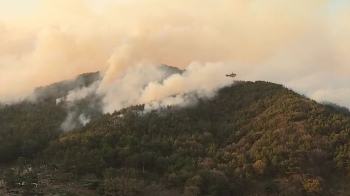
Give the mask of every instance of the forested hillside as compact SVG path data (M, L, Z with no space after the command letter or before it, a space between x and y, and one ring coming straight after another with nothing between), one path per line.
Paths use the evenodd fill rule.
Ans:
M66 115L64 109L54 104L54 102L43 101L38 103L23 102L19 104L11 105L7 105L0 109L0 164L5 163L10 163L14 161L19 157L34 158L36 154L45 148L50 140L56 139L61 132L59 129L60 125L63 121Z
M88 106L96 102L97 98L93 96L88 96L85 98L74 103L65 103L57 104L56 99L67 95L70 91L75 89L89 86L99 78L99 72L87 73L80 75L73 79L59 82L46 86L37 88L34 93L35 101L31 101L25 100L16 104L0 104L0 165L4 163L10 163L14 161L19 157L34 158L38 152L40 152L48 145L49 141L56 139L62 131L61 125L64 122L69 111L89 111L92 117L100 116L103 113L97 109L93 110ZM78 117L77 117L70 122L72 123L80 124L77 122Z
M221 89L217 96L209 100L200 100L193 106L184 108L170 107L148 113L143 112L143 105L131 107L95 118L85 126L66 133L57 134L57 126L65 117L60 107L55 105L41 109L39 104L35 109L43 112L37 114L48 121L42 120L45 126L38 125L30 127L26 124L21 124L24 118L29 122L34 122L35 116L28 118L20 106L6 106L6 112L14 107L13 112L20 125L26 126L30 134L20 134L4 119L0 120L1 135L5 129L7 138L13 130L13 135L21 135L21 140L13 136L15 142L11 149L1 143L1 157L6 155L9 163L20 156L25 156L25 162L21 157L17 164L24 162L38 168L42 165L52 165L50 174L58 179L57 183L64 187L67 183L67 177L69 182L92 179L86 187L92 195L267 195L347 195L349 191L347 187L350 155L349 149L350 135L350 112L327 105L319 104L280 85L267 82L237 82L232 86ZM28 148L25 144L28 139L41 145ZM14 183L15 174L5 176L5 181ZM79 191L71 190L71 194L80 195ZM51 138L42 142L40 137Z

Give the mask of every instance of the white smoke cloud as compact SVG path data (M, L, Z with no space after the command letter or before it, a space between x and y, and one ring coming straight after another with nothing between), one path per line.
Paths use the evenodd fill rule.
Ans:
M311 98L320 102L329 101L335 103L336 103L341 106L348 106L350 94L350 88L339 88L335 89L321 89L314 92L310 95L309 95Z
M78 118L81 124L81 125L85 126L86 124L90 122L90 120L91 120L89 116L85 116L84 114L80 114Z
M61 129L64 131L70 131L80 126L80 125L84 126L88 123L89 123L91 119L89 115L84 115L86 114L80 112L83 110L89 111L87 110L92 109L96 106L90 104L85 106L87 107L82 109L83 108L76 107L75 102L83 99L92 94L95 94L100 82L100 80L95 81L95 82L88 86L86 86L69 91L65 97L61 97L56 99L56 105L64 102L65 103L64 107L66 108L67 112L68 113L66 118L62 124L61 125ZM77 114L82 113L79 115Z
M232 84L233 82L232 78L228 78L224 75L232 71L232 64L218 63L209 63L203 64L198 62L194 62L187 67L183 73L178 73L172 74L167 71L161 66L157 66L147 63L141 63L134 66L129 66L126 71L120 73L120 77L115 79L113 83L106 86L100 86L99 93L105 95L103 100L105 105L104 112L112 112L132 105L150 103L146 108L154 108L154 104L157 103L164 108L168 105L177 105L184 106L191 103L188 94L194 94L199 98L209 98L213 97L219 88Z
M202 64L198 62L194 62L189 65L185 70L184 74L178 74L172 75L165 80L161 83L157 82L150 82L142 92L141 97L142 102L148 102L154 100L162 100L169 97L173 95L196 92L200 97L210 97L214 96L216 90L227 85L232 84L233 80L230 78L225 77L225 74L232 71L232 65L228 64L220 63L212 63Z
M65 132L70 131L78 127L83 126L84 126L91 121L91 120L90 116L86 115L82 113L83 114L78 115L77 111L68 111L67 117L66 118L62 124L61 124L60 128Z
M169 106L173 106L186 107L194 104L197 102L198 98L204 98L202 97L197 97L195 93L192 93L188 94L179 94L165 98L165 99L158 101L153 101L146 103L144 107L144 111L142 111L142 114L145 114L151 111L155 111L163 109L168 107Z
M65 101L65 98L61 97L63 98L58 98L55 100L56 104L57 105Z
M72 102L83 99L87 96L91 94L97 93L96 92L96 91L99 86L100 81L97 81L92 84L86 87L87 86L84 86L81 88L76 89L69 91L65 99L65 101Z
M76 114L73 112L69 112L66 118L62 124L61 125L61 129L64 131L69 131L77 127L77 125L75 119Z
M120 76L113 81L112 83L106 84L101 83L101 84L98 90L98 94L103 95L104 111L107 112L112 112L121 108L136 104L141 104L139 100L143 89L149 82L155 81L159 81L163 80L171 74L161 70L159 66L155 66L151 64L147 63L140 63L136 65L128 67L124 72L120 73Z

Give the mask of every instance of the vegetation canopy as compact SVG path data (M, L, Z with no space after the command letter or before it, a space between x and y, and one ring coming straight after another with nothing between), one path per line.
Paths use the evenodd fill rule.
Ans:
M233 86L222 88L216 97L209 99L199 99L195 105L184 108L172 106L147 113L143 113L143 105L137 105L109 114L96 113L95 117L86 125L64 133L60 129L60 125L65 118L66 112L63 105L57 104L51 98L35 103L24 102L16 105L3 105L0 110L0 153L3 179L7 182L5 186L21 189L26 186L16 186L17 181L32 179L36 182L47 181L48 176L55 179L42 185L47 193L59 190L52 188L52 183L65 188L70 194L99 195L229 195L346 195L347 189L350 156L349 149L350 113L345 108L319 104L280 85L263 81L251 82L237 81ZM19 172L14 172L7 164L21 168ZM84 108L89 101L80 101L80 107ZM33 192L39 189L34 186L26 189ZM32 172L24 172L29 164ZM67 182L72 184L67 189ZM84 194L77 190L85 190Z

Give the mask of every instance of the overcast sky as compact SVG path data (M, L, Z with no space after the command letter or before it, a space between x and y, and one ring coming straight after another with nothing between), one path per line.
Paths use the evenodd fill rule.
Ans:
M317 101L331 101L350 108L350 0L314 0L310 1L300 0L191 0L86 0L0 0L0 101L11 101L31 93L34 87L73 77L80 73L100 70L112 73L111 79L116 78L119 72L123 72L124 68L145 61L156 64L163 63L185 68L193 62L220 62L231 66L232 70L237 73L237 79L246 80L265 80L282 84Z

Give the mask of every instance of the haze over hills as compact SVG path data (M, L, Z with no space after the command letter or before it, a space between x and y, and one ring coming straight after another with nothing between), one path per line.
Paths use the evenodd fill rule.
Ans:
M233 80L224 77L224 74L230 67L224 64L218 63L211 63L203 64L194 62L184 70L178 68L162 64L157 66L141 64L127 69L117 78L107 84L103 83L106 79L106 73L99 72L87 73L80 75L73 79L57 82L47 86L35 88L34 94L23 100L35 103L45 101L51 102L55 101L57 105L66 108L67 114L66 120L62 124L61 128L66 131L85 124L97 115L104 113L110 113L123 108L138 104L145 104L145 112L172 105L183 106L194 104L198 98L209 98L215 96L217 90L222 87L232 84ZM218 67L222 70L217 71Z
M37 92L51 92L35 103L26 101L19 104L5 105L0 111L0 147L1 165L11 163L23 167L23 163L31 163L34 173L27 175L1 173L12 190L21 189L32 193L44 190L44 194L57 193L52 183L69 193L80 195L113 195L117 194L132 195L252 195L312 195L316 194L331 195L345 195L346 190L349 155L347 147L350 140L350 112L331 106L323 105L298 94L278 84L260 81L254 82L237 81L232 85L219 89L217 96L207 97L196 97L196 103L186 107L174 105L144 112L146 104L139 104L110 113L104 114L100 106L93 117L90 112L91 121L84 126L79 123L79 116L74 130L67 133L62 133L62 122L66 122L69 109L65 101L57 103L55 97L66 97L72 89L89 87L98 80L99 73L90 73L79 76L75 83L65 81L40 88ZM90 107L91 103L101 101L92 95L76 101L72 107L86 115L84 108ZM20 180L31 182L44 182L39 189L32 186L19 186L12 184ZM70 178L71 188L66 189L67 176L75 176ZM51 183L40 173L44 173L55 180ZM47 163L50 167L41 169Z
M320 0L316 1L280 0L193 0L189 1L167 0L0 0L0 195L236 195L348 195L349 151L350 65L350 2L346 0ZM237 81L224 76L233 72L237 74ZM163 62L177 67L162 65Z
M100 72L94 72L92 73L86 73L79 75L74 78L69 80L61 81L51 84L47 86L39 87L35 88L34 93L34 97L35 101L41 101L47 99L58 99L62 97L66 97L69 93L70 92L77 89L86 88L90 86L95 82L99 80L100 80Z
M346 0L299 1L291 0L278 1L274 0L259 1L225 0L214 1L204 0L181 1L169 0L165 2L161 0L105 0L99 1L85 0L26 0L1 0L0 5L0 102L13 102L31 94L34 88L70 78L82 73L101 71L106 74L102 86L108 89L109 84L130 68L145 64L157 65L163 62L185 69L192 63L198 61L204 64L211 62L224 64L231 67L218 75L234 71L239 73L240 79L248 81L262 80L282 84L317 101L330 101L350 108L349 69L350 58L349 49L350 31L348 23L350 19L350 3ZM112 104L106 110L110 112L119 107L121 103L111 103L112 99L105 101ZM146 77L150 75L147 69L142 71ZM220 66L215 71L222 70Z

